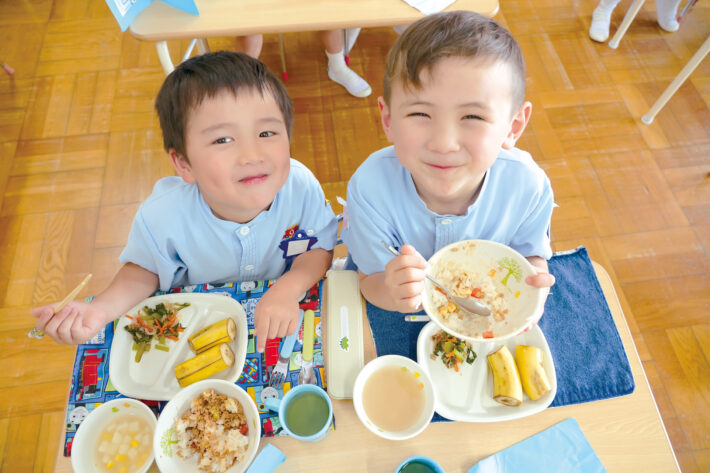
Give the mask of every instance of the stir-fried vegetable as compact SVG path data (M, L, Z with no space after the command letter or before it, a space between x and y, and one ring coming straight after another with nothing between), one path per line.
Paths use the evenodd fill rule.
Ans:
M164 351L168 351L168 346L166 344L166 339L178 341L180 332L184 331L184 327L180 323L177 316L177 312L191 304L187 303L180 304L167 302L168 303L159 303L154 309L146 306L138 310L137 316L125 315L134 322L124 327L132 336L134 342L132 347L136 354L135 361L140 362L143 354L151 349L152 340L155 339L160 343L154 348Z
M431 337L434 343L434 349L431 358L435 359L439 357L447 368L453 368L458 372L460 363L464 361L469 364L473 363L477 356L470 343L460 339L442 330Z

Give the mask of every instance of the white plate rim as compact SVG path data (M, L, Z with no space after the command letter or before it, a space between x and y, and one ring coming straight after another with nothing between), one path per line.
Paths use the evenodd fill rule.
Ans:
M502 344L515 346L517 338L535 338L535 345L543 351L543 364L551 384L551 390L542 397L536 401L531 401L523 392L523 405L516 407L500 406L510 410L510 414L485 416L462 412L453 408L444 402L444 397L438 393L438 386L444 386L448 383L437 382L437 378L430 368L430 363L442 363L439 359L431 360L430 356L431 336L441 329L435 322L429 322L420 332L417 341L417 360L434 384L434 388L437 393L435 397L435 411L445 418L456 421L484 423L511 420L526 417L542 411L548 407L553 401L557 391L557 382L555 366L545 337L541 329L536 324L531 330L505 340L497 340L493 342L471 342L477 354L475 362L478 370L485 369L488 377L492 375L488 372L487 357L490 349L486 347L485 352L480 347L493 345L496 347ZM456 373L451 369L452 374Z
M234 383L241 377L246 357L249 331L246 314L241 304L226 293L172 293L149 297L130 309L126 314L134 314L145 305L153 306L161 302L169 301L178 303L185 302L201 303L208 306L217 304L230 306L235 311L229 314L234 318L237 325L237 337L230 343L235 355L235 362L233 366L228 372L232 374L228 377L220 377L219 372L215 377ZM171 389L160 390L136 386L127 376L125 372L125 351L131 353L132 339L123 336L127 334L123 327L128 325L129 320L123 314L115 325L109 360L109 377L116 390L125 396L145 400L168 401L182 389L177 384ZM187 343L187 339L194 329L184 331L177 343L183 345ZM132 362L132 358L127 358Z

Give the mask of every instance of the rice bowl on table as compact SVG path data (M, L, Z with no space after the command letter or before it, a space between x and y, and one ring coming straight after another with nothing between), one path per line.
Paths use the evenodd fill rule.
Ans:
M208 379L193 384L183 389L166 405L159 418L153 441L153 446L156 462L161 471L181 473L186 472L240 473L245 471L257 453L261 434L261 425L257 408L253 400L241 387L224 380Z
M472 341L501 340L517 335L537 321L544 308L544 290L527 285L524 278L537 273L534 267L521 255L511 248L496 242L484 240L464 240L447 246L436 252L429 260L429 275L447 288L453 295L472 298L488 307L492 311L492 316L472 316L462 311L439 289L431 281L425 280L423 304L425 310L432 320L444 330L462 339Z

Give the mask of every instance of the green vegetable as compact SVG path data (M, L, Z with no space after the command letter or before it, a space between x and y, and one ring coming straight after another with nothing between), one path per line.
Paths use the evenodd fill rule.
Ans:
M433 360L439 357L447 368L453 368L458 371L460 363L464 361L469 364L473 363L477 356L470 343L459 339L442 330L431 337L434 342L434 349L431 356Z

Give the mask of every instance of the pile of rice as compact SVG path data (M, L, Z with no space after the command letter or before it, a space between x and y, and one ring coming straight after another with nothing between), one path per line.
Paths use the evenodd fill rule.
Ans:
M480 273L456 264L438 265L434 270L433 277L448 289L455 296L470 297L476 288L480 289L481 297L473 298L488 307L492 312L492 317L481 317L469 315L461 310L441 292L435 288L432 292L432 301L445 326L463 335L480 338L485 331L495 331L496 326L505 323L506 317L510 309L503 290L496 287L491 273L495 274L495 269L487 273Z
M189 458L194 455L198 454L198 466L201 470L213 473L224 473L236 462L243 461L248 445L248 429L246 417L242 406L238 401L225 395L218 394L212 389L208 389L199 396L192 400L190 409L175 421L174 428L178 440L177 455L183 458Z

